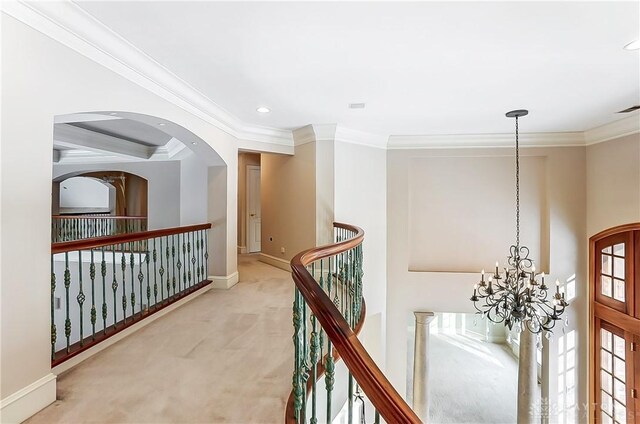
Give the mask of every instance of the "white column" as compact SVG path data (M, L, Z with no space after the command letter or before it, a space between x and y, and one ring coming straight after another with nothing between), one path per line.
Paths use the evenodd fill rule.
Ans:
M414 364L413 375L413 409L418 416L423 422L427 422L429 405L428 402L428 374L429 364L428 351L429 329L429 323L434 319L434 312L414 312L415 318Z
M536 339L536 335L524 328L520 335L518 378L517 424L534 424L535 421L541 422L536 411L541 408L537 401L538 392L537 383Z

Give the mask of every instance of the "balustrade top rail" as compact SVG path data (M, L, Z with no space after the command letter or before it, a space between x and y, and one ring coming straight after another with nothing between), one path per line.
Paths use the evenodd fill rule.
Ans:
M71 241L54 243L51 244L51 253L53 254L83 250L95 249L100 247L131 242L142 241L154 238L184 233L187 232L211 229L212 223L194 225L168 228L164 229L144 231L133 233L117 234L117 235L97 237Z
M347 224L339 223L334 223L334 227L346 230L354 234L350 239L315 248L300 253L291 260L292 275L296 286L347 367L364 392L381 416L389 423L421 423L421 421L391 384L375 363L359 340L357 336L334 303L306 268L313 262L345 252L361 244L364 238L364 232L361 228Z
M64 215L52 215L52 219L71 219L75 220L80 219L101 219L124 220L147 220L147 216L119 216L96 214L76 214L78 215L70 214Z

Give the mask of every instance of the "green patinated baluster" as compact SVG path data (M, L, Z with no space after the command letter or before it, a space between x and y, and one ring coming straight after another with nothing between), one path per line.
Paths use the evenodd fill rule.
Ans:
M132 319L135 319L135 302L136 298L135 293L135 283L134 272L135 260L133 243L129 242L130 257L131 279L131 292L130 296L131 312Z
M80 333L80 346L84 346L83 327L83 305L85 300L85 296L83 290L83 284L82 261L82 251L78 251L79 259L78 258L79 278L79 292L76 298L79 305L79 313L80 321L79 325Z
M167 293L166 298L170 298L170 286L171 288L170 279L169 264L170 262L169 257L170 259L170 254L169 239L165 237L166 243L166 265L167 267L166 272L167 278L166 283ZM173 236L170 237L173 239ZM164 301L164 296L163 299Z
M196 280L196 254L195 249L196 251L195 244L194 246L191 259L191 266L189 278L190 281L192 277L191 273L193 273L194 284L200 282ZM195 236L195 232L190 232L192 244L194 242Z
M187 234L183 233L182 236L182 243L183 265L183 281L182 290L185 290L187 287L187 270L189 265L187 257L186 248L186 244L185 239Z
M66 310L65 326L66 348L66 352L69 353L70 343L71 328L70 311L70 297L69 292L71 281L71 277L70 273L69 266L68 252L65 252L65 260L64 283L65 288Z
M320 327L319 337L320 353L320 358L322 358L324 353L324 331L322 327ZM324 273L323 261L321 258L320 263L320 278L319 283L320 287L324 292L324 277L323 273Z
M201 270L202 262L202 257L200 256L202 253L202 230L199 230L197 234L198 239L197 240L196 244L197 253L196 251L196 256L198 259L198 265L196 265L197 269L198 269L197 273L197 277L196 281L200 282L205 279L200 277L202 274Z
M95 300L95 271L94 252L92 249L90 252L90 260L91 258L90 267L91 291L91 299L92 305L90 313L92 328L92 339L95 340L95 327L97 315L96 311Z
M126 285L126 279L125 275L126 267L126 259L125 248L124 244L121 244L120 247L121 258L122 280L122 297L123 317L123 321L126 325L127 314L126 313L127 308Z
M292 381L294 396L294 410L295 418L297 423L301 423L301 416L303 392L302 381L302 362L301 339L302 317L302 304L301 296L297 288L295 288L293 311L293 320L294 332L293 336L294 348L294 371Z
M378 411L376 409L375 411L374 420L374 424L380 424L380 415Z
M171 251L173 263L173 274L172 283L173 293L175 296L176 292L176 272L175 251L175 238L172 234L171 239L172 237L172 246ZM179 254L178 257L178 273L179 271L180 265ZM179 274L178 276L178 285L179 283Z
M163 276L165 272L164 266L163 263L163 237L160 237L160 268L158 272L159 272L160 278L161 302L165 301L164 300L164 287ZM167 251L166 255L167 259L167 265L168 263L168 256L169 258L168 249L168 244L167 246ZM167 293L168 291L168 272L167 274Z
M205 247L204 245L205 251L204 257L205 259L205 276L204 274L205 279L209 279L208 266L208 256L209 258L208 249L208 231L204 229L205 237Z
M150 253L147 249L145 253L145 258L147 273L147 277L146 281L147 285L146 291L147 297L147 309L151 308L150 307L151 290L150 285L150 277L149 279L150 271ZM148 243L147 246L148 248Z
M55 300L56 278L54 264L54 256L52 253L51 258L51 359L54 360L55 358L55 346L57 339L57 332L55 322L54 312L55 308Z
M106 291L106 275L107 271L105 257L105 251L104 246L101 248L102 258L101 265L102 287L102 293L103 299L102 308L103 330L103 334L106 334L106 330L107 326L106 324L107 314Z
M185 233L184 236L186 236L187 242L186 255L185 262L186 266L185 270L187 274L187 282L188 282L187 286L190 287L191 285L192 274L191 271L191 257L190 259L191 251L191 244L190 233Z
M302 335L301 339L303 344L303 363L302 384L303 390L302 409L306 422L307 400L306 392L311 368L309 362L310 358L309 345L307 336L308 332L307 326L309 317L308 316L308 308L305 299L301 297L302 301L303 312L302 319Z
M144 297L143 286L144 277L143 272L143 263L142 254L141 250L138 250L138 261L139 271L137 276L139 283L139 289L140 303L139 310L142 315L143 307L143 301Z
M157 266L157 259L156 238L154 238L153 241L153 249L152 253L154 273L154 304L157 308L158 302L158 290L157 277L158 273ZM162 248L160 246L160 252L162 252ZM161 279L161 283L162 281L162 274L160 275Z
M118 286L116 270L115 245L112 245L112 256L113 276L113 280L112 284L113 296L114 310L113 308L114 318L114 328L117 328L117 291Z
M314 314L311 314L311 320L312 330L310 338L310 350L311 372L311 402L312 402L311 424L317 424L317 397L316 390L317 370L317 366L319 350L319 344L316 318ZM312 275L315 275L315 262L312 266Z

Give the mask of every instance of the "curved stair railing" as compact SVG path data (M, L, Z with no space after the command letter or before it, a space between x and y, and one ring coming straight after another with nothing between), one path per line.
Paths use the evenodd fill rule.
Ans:
M346 401L347 422L351 423L354 417L354 410L364 411L364 398L360 393L360 389L375 408L374 422L379 423L381 417L388 423L421 423L420 419L393 387L357 338L365 320L365 303L363 298L362 243L365 235L362 229L348 224L334 223L335 243L304 251L291 260L292 275L296 286L293 305L294 345L294 367L291 393L286 407L285 424L325 422L331 424L342 405L333 405L336 391L336 362L341 359L348 370L346 399L338 399ZM359 422L365 421L361 412ZM363 402L356 406L355 401Z

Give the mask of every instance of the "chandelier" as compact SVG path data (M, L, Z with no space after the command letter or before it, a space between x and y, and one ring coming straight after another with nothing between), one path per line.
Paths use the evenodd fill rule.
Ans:
M475 284L471 299L478 313L486 317L493 323L504 323L510 330L514 328L517 332L527 329L532 333L537 334L543 331L550 332L569 304L565 301L565 294L560 292L559 281L556 280L556 288L551 300L547 300L549 288L545 284L545 273L537 274L533 260L529 258L529 249L525 246L520 245L520 179L518 118L528 115L528 110L515 110L506 113L506 117L515 118L516 221L516 243L510 247L510 253L506 265L501 272L497 261L494 274L488 277L488 283L483 269L480 282Z

